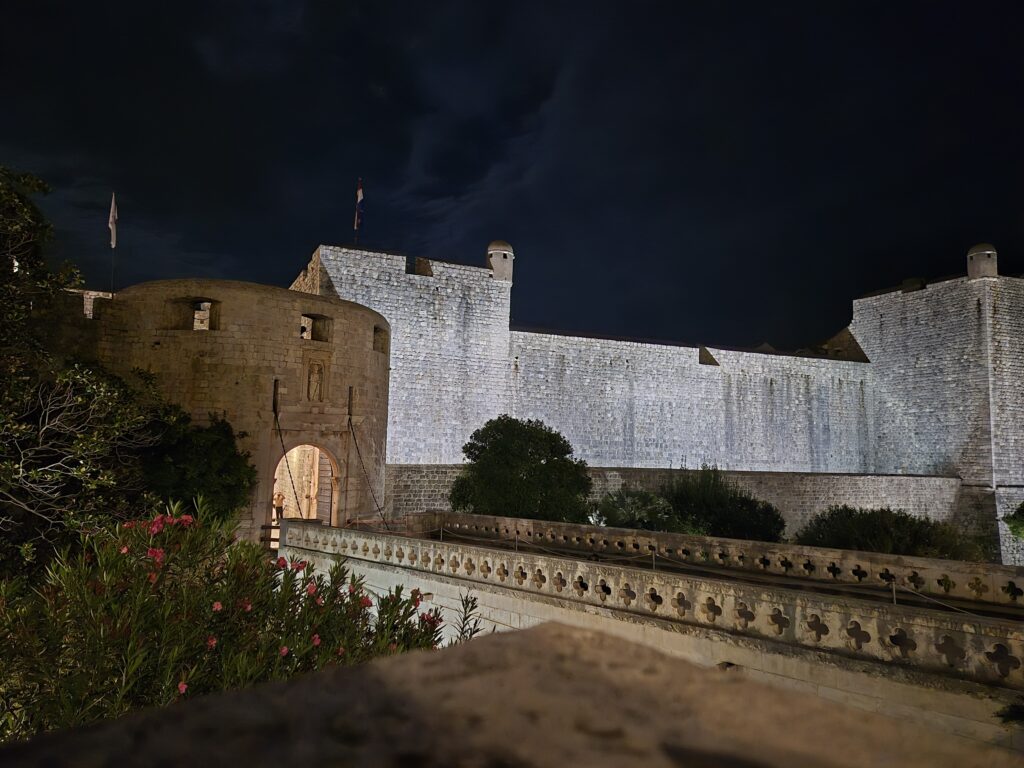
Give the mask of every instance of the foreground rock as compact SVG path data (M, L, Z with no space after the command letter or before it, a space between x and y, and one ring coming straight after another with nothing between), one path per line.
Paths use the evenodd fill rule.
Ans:
M1023 763L1018 755L789 691L776 690L722 670L707 670L604 634L551 624L525 631L489 636L444 652L421 652L378 661L360 668L333 670L282 683L197 700L94 727L50 735L0 751L0 765L48 766L228 766L244 768L263 766L466 766L524 768L531 766L686 766L696 768L753 768L763 766L899 766L905 768L945 766L999 768Z

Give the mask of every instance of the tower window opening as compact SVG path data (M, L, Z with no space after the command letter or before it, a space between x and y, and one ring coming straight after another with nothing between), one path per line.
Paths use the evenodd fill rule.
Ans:
M380 352L386 354L389 352L389 335L387 329L380 326L374 326L373 331L373 351Z
M321 315L303 314L300 319L299 337L303 339L317 341L330 341L331 319Z
M200 300L193 303L193 320L192 329L198 331L206 331L211 329L211 316L212 302Z

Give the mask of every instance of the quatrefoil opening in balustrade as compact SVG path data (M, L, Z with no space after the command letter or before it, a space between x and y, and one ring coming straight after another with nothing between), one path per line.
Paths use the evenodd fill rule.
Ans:
M380 547L375 543L371 551L374 557L378 557L380 555L381 551Z
M755 561L761 569L766 570L771 566L771 560L767 556L763 555Z
M480 573L483 578L488 578L492 570L487 560L484 560L481 564L479 570Z
M851 572L857 579L859 583L860 582L869 575L869 572L861 568L861 567L858 563Z
M906 581L912 589L919 590L925 586L926 581L917 571L913 571L906 577Z
M735 617L737 626L742 629L747 629L750 623L756 619L754 612L750 610L745 602L741 601L737 601L735 609Z
M636 592L631 588L629 583L626 583L619 589L617 594L620 600L628 607L636 598Z
M717 605L713 597L707 597L702 606L701 610L706 620L710 623L714 623L718 616L722 615L722 608Z
M814 571L816 570L816 566L808 559L801 565L801 569L803 570L805 575L809 576L813 575Z
M791 570L794 566L793 562L786 557L787 556L782 556L778 562L780 568L788 575L789 570Z
M768 618L769 622L773 627L777 635L782 635L785 630L790 627L791 622L789 618L785 616L780 608L774 608L771 614Z
M475 565L472 558L467 558L463 565L463 569L466 573L466 574L471 576L476 569Z
M658 594L656 588L652 587L645 594L644 599L650 611L655 612L663 604L664 600L662 596Z
M455 556L452 556L448 562L448 566L451 572L454 573L458 570L459 566L459 562Z
M498 577L501 582L505 582L509 575L509 573L504 563L501 563L498 568L496 572Z
M522 566L517 566L513 573L513 576L519 586L523 585L527 578L527 574L525 570Z
M1006 645L1000 643L996 643L992 650L984 654L986 659L995 666L1000 677L1008 677L1011 672L1021 667L1021 663L1020 659L1010 654L1009 650Z
M814 642L820 642L822 637L830 633L829 627L822 621L819 615L815 614L811 614L806 624L808 630L814 637Z
M955 588L956 584L947 574L943 574L941 578L937 579L937 583L943 590L947 595Z
M688 610L692 609L692 605L686 598L685 593L681 592L677 592L676 596L671 599L670 603L673 608L675 608L679 616L684 616Z
M384 558L389 561L393 555L393 550L389 545L384 548Z
M405 553L403 548L400 545L395 551L395 556L398 561L401 562L405 559Z
M917 649L917 644L907 633L903 628L897 628L888 638L889 642L898 654L900 658L905 659L909 658L909 654Z
M411 550L408 558L410 565L415 565L418 559L417 551Z
M595 588L595 593L603 603L611 594L611 588L604 579L601 579Z
M980 577L975 576L967 585L977 600L981 600L985 592L988 592L990 588Z
M1001 588L1002 592L1007 595L1010 601L1015 602L1024 594L1024 589L1020 588L1014 581L1008 581L1006 585Z
M951 667L956 666L966 658L966 650L961 646L949 635L943 635L940 642L935 644L935 648L944 658L947 665Z
M830 565L825 570L831 575L833 579L838 579L839 574L843 571L840 569L835 562L830 562Z
M887 585L889 585L895 582L897 578L895 574L891 573L887 567L883 571L878 574L878 578L882 581Z
M846 630L848 645L855 650L861 650L864 645L870 642L871 638L870 634L862 629L859 621L851 620Z
M547 577L542 573L541 569L536 569L536 570L531 579L532 583L534 584L537 589L542 589L544 585L547 581Z
M567 582L563 576L562 572L557 572L552 580L552 587L556 592L560 593L567 586Z
M577 595L577 596L582 597L584 593L589 590L589 584L578 574L573 583L573 589Z
M445 563L443 556L439 552L434 559L434 566L436 570L442 570Z

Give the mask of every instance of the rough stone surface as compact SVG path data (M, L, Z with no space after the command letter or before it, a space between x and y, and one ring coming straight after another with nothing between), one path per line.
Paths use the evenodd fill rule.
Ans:
M0 763L27 766L170 766L202 764L212 766L277 766L286 765L555 767L574 766L686 766L696 768L756 768L802 766L932 768L939 765L986 768L1019 765L1019 759L1007 751L962 741L878 714L862 712L793 691L781 691L723 670L707 670L601 633L551 624L530 630L486 637L446 651L413 653L350 669L334 670L136 715L98 727L52 735L0 752Z

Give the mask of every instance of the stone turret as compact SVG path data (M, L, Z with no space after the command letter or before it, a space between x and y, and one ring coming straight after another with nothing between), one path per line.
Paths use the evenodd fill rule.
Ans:
M981 243L970 248L967 255L968 278L973 279L985 277L998 277L997 258L997 252L994 246L988 243Z
M513 276L513 270L514 254L512 246L506 242L499 239L490 243L487 250L487 264L491 271L494 279L512 282Z

